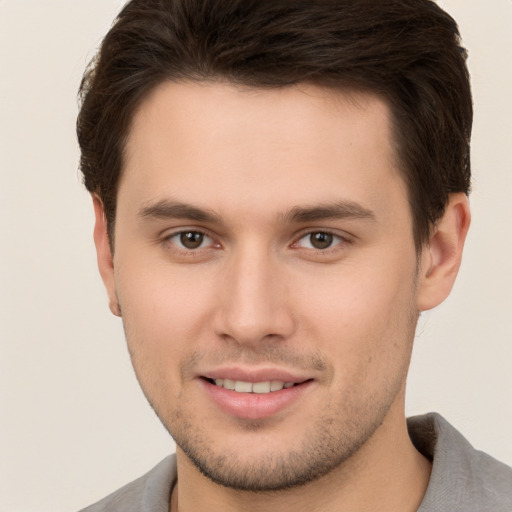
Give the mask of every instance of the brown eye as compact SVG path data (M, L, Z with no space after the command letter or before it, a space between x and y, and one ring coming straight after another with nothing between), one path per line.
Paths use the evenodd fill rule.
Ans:
M179 234L180 243L187 249L196 249L201 247L206 236L202 233L194 231L189 231L187 232L183 232Z
M330 247L333 243L334 237L331 233L321 232L317 232L309 234L309 241L312 247L316 249L326 249Z

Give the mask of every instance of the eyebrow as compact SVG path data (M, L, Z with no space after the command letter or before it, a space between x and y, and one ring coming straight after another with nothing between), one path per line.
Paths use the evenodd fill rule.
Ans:
M351 201L342 200L335 202L302 207L294 207L284 215L285 222L294 223L300 223L324 220L333 219L345 219L349 218L354 219L371 220L375 220L375 216L374 212L358 203Z
M148 205L141 208L138 213L138 216L144 219L168 219L183 218L193 220L199 222L207 222L209 223L220 222L220 216L209 210L204 209L192 206L185 203L177 202L169 200L162 200L152 204Z
M360 219L375 220L375 214L369 209L364 207L358 203L351 201L341 200L335 202L316 204L309 206L296 206L280 216L284 223L301 223L332 219ZM138 216L144 219L188 219L199 222L216 223L222 223L222 218L213 211L193 206L185 203L168 200L162 200L155 203L144 206L138 211Z

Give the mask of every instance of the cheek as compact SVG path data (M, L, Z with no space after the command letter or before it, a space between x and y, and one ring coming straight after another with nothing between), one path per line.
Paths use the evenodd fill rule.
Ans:
M409 357L417 315L415 310L414 267L406 271L398 265L390 265L385 268L368 267L362 270L353 268L343 274L330 276L326 281L326 286L309 287L312 292L304 296L302 307L302 324L309 338L322 345L316 348L325 352L332 361L338 361L341 368L339 378L348 375L357 375L361 378L368 373L382 373L382 368L396 369Z
M173 268L164 262L152 261L147 257L147 261L138 261L128 262L116 272L116 284L123 315L149 330L163 329L168 335L179 336L186 334L187 330L197 327L197 317L205 307L213 292L213 283L204 272L188 272L179 268Z
M198 280L192 280L182 273L171 273L168 268L155 266L151 268L126 265L130 272L117 271L116 276L117 289L127 342L133 364L139 380L156 379L175 382L179 377L179 364L192 348L194 341L203 338L209 321L211 297L213 293L207 281L203 280L200 290Z
M397 265L387 265L380 269L373 265L349 266L341 268L335 268L329 273L302 275L293 277L295 281L302 290L296 289L293 293L296 297L300 297L305 317L322 318L323 322L314 322L318 325L331 325L346 329L370 329L379 322L386 323L390 316L394 316L403 309L410 309L414 296L414 269L404 270Z

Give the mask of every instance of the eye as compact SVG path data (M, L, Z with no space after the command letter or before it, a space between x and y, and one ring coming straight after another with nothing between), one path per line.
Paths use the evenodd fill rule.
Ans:
M213 244L213 240L203 232L190 230L176 233L167 238L167 241L181 248L188 250L194 250L210 246Z
M332 234L334 233L320 231L309 233L298 240L297 245L305 248L317 250L323 250L331 248L331 247L340 243L344 240L339 236Z

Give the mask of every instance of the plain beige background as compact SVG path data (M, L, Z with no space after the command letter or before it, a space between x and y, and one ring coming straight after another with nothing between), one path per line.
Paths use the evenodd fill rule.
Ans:
M92 502L146 471L173 449L173 444L146 403L138 387L127 356L120 321L110 315L96 266L92 237L92 207L77 173L78 152L73 128L77 111L76 92L82 71L122 3L118 0L0 0L0 499L0 512L72 511ZM476 112L473 147L474 191L471 198L474 219L460 276L450 300L421 319L409 381L408 414L437 410L455 424L474 445L512 465L512 361L512 200L512 0L442 0L441 4L459 21L465 43L469 48Z

